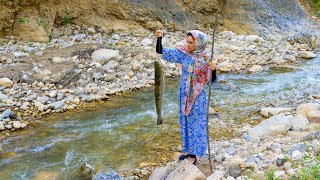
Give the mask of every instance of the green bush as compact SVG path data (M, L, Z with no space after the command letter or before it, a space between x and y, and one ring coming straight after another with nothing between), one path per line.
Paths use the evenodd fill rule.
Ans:
M26 23L27 20L25 18L21 17L19 17L18 20L18 22L22 24L25 23Z
M316 164L318 165L305 167L298 172L298 175L301 180L319 180L320 178L320 164Z
M314 4L315 11L316 15L320 17L320 0L313 0Z
M70 18L71 20L70 16L66 15L64 15L63 18L63 24L66 25L70 23Z

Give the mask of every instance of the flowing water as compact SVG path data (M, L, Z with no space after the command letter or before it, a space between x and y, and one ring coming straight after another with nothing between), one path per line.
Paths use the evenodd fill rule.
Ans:
M153 91L149 89L128 93L122 96L112 97L110 101L93 105L88 109L60 114L42 120L26 130L18 132L14 136L3 142L3 148L5 153L1 154L0 167L0 179L28 179L48 177L56 177L56 179L81 179L79 172L81 163L85 161L93 165L96 169L107 168L121 172L138 167L141 162L153 162L158 163L163 162L172 156L173 151L178 151L180 146L179 133L179 127L177 119L177 80L170 80L166 87L164 99L164 125L156 126L156 115ZM262 119L257 112L262 107L278 106L293 107L306 100L306 96L320 92L320 57L310 61L302 61L289 67L283 67L271 68L258 74L219 75L219 82L212 90L212 105L219 110L219 118L224 121L245 122L253 123Z

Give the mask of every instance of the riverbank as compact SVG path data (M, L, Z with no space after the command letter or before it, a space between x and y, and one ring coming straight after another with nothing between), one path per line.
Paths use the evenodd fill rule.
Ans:
M145 37L133 37L129 35L110 35L102 34L94 29L76 29L71 33L78 32L78 34L62 37L47 44L15 42L14 39L1 48L3 66L0 70L4 77L8 77L2 81L4 87L1 91L2 110L3 124L5 129L2 133L2 140L12 132L22 127L36 119L55 113L67 111L72 109L81 108L81 104L92 101L107 100L108 96L140 88L153 86L153 60L158 57L153 51L155 41L152 34ZM298 61L300 56L312 58L316 55L312 53L312 48L305 44L289 42L277 43L273 40L267 40L255 35L249 36L237 35L229 31L217 34L215 59L218 60L218 71L223 72L240 73L255 72L263 70L264 66L276 66ZM167 34L167 46L173 46L183 40L183 32L176 32ZM179 76L179 70L174 64L166 63L166 77ZM108 50L98 50L107 46Z

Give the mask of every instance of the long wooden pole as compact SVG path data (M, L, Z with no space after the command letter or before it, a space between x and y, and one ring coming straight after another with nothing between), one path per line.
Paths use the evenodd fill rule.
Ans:
M209 77L210 75L209 82L209 90L207 104L207 118L206 116L207 124L207 136L208 152L208 156L210 168L211 173L213 173L213 168L211 158L210 142L209 135L209 108L210 104L211 90L211 86L212 70L210 70L210 72ZM214 27L213 31L212 40L211 59L210 61L211 63L213 59L214 49L214 43L215 37L217 26L218 12L216 12L215 17Z

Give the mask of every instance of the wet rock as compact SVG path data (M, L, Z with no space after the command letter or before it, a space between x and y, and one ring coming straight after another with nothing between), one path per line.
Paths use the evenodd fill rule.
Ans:
M303 57L301 58L311 59L316 57L318 55L313 52L307 51L303 51L299 53L299 56Z
M117 51L109 49L99 49L101 50L97 50L93 52L91 57L94 62L97 62L101 64L104 64L110 61L111 60L118 60L120 58L119 53L119 51Z
M166 180L174 180L178 179L191 180L195 179L202 180L206 179L206 177L197 167L192 164L189 160L185 159L185 160L178 164L176 168L167 176Z
M254 139L261 137L272 136L279 134L286 134L290 128L291 126L289 119L289 118L282 114L278 114L278 115L273 116L261 122L261 123L254 127L249 129L248 132L249 136Z
M8 88L12 87L13 83L9 78L0 78L0 86L7 87Z
M111 172L107 174L103 172L99 172L99 173L95 175L92 179L93 180L119 180L121 179L119 175L115 172Z
M91 165L86 162L85 162L81 165L80 170L81 174L86 177L91 178L96 174L95 170Z

